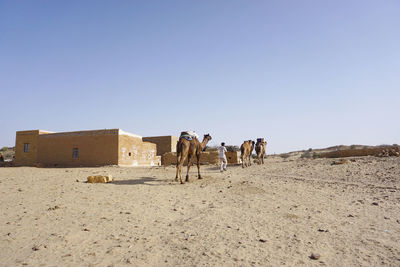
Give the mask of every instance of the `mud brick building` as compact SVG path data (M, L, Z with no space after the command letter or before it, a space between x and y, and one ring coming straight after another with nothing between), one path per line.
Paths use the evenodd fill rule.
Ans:
M15 166L34 166L53 167L64 166L68 167L89 166L118 165L121 166L152 166L160 164L160 158L157 154L157 145L149 142L144 142L141 136L125 132L120 129L106 129L102 130L67 132L56 133L42 130L18 131L16 134L15 159Z
M179 139L178 137L174 136L155 136L151 137L143 137L143 141L145 142L149 142L154 143L157 145L157 156L161 156L166 153L172 152L176 152L176 146Z

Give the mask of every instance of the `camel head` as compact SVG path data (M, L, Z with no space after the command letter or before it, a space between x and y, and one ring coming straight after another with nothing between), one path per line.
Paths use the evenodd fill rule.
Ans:
M268 142L264 141L262 142L258 142L257 141L256 146L264 146L265 147L267 143Z
M203 147L202 151L205 151L206 149L206 145L212 138L209 134L205 134L203 138L203 143L202 141Z
M205 140L209 141L213 138L208 134L205 134L203 140Z

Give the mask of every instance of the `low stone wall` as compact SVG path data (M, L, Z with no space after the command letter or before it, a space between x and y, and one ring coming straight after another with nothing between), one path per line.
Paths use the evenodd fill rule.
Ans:
M217 151L211 151L209 152L202 152L200 159L200 164L205 165L209 164L214 165L218 165L219 163L219 152ZM165 166L172 165L176 165L177 161L177 153L175 152L171 152L169 153L165 153L161 158L161 164ZM226 155L228 163L229 164L237 164L241 163L240 158L240 152L227 152ZM196 157L191 161L195 164L197 163L197 159ZM187 159L184 164L186 167L187 163Z
M398 146L392 146L388 147L378 147L374 148L358 149L351 149L335 151L323 153L322 152L319 156L322 158L338 158L347 157L368 156L375 156L379 157L386 156L398 156L400 155L400 151Z

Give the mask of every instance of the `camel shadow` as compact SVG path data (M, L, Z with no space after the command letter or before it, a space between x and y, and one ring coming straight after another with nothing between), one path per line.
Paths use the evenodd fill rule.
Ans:
M142 185L157 186L163 184L164 180L162 180L152 177L141 177L137 179L120 180L116 180L109 183L109 184L120 185Z

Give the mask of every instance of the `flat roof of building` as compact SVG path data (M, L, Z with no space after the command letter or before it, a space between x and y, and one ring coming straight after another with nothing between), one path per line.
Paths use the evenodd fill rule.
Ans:
M91 135L102 134L121 135L125 135L137 138L143 138L139 135L123 131L123 130L118 128L116 129L109 129L89 130L80 131L60 132L54 132L43 130L30 130L18 131L15 133L20 134L30 134L35 132L39 134L44 134L44 136L70 136Z

